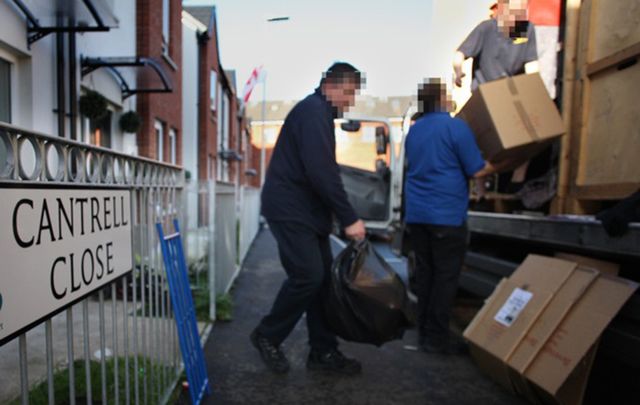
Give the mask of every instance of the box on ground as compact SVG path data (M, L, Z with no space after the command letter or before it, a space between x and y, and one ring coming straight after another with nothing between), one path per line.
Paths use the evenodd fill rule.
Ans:
M458 114L459 117L466 121L475 134L478 145L487 161L497 162L507 159L513 160L514 164L524 162L543 150L552 140L565 132L564 123L555 105L549 96L540 75L536 73L505 78L482 84L477 88Z
M554 257L561 259L575 262L584 267L594 268L599 271L603 274L607 274L613 276L617 276L619 273L620 265L617 263L606 261L601 260L590 257L570 253L560 252L554 253Z
M603 274L591 267L584 267L576 262L535 255L530 255L510 277L501 281L463 334L470 343L471 352L479 366L495 380L512 391L537 403L581 404L599 337L612 319L637 288L638 284L625 279Z

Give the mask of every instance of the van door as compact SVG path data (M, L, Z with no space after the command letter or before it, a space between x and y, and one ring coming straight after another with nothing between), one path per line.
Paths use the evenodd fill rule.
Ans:
M350 202L369 230L388 231L393 219L393 209L391 195L397 175L395 168L396 160L393 143L390 142L391 126L388 120L382 119L338 119L335 123L336 149L336 159L340 167L342 180Z

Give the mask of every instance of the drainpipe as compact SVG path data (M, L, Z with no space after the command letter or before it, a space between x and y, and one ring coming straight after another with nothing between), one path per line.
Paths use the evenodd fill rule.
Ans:
M57 88L57 102L58 124L58 136L64 138L65 136L65 120L66 116L65 99L65 88L64 84L65 80L65 69L64 46L64 33L60 32L56 34L56 52L57 70L56 74Z
M78 124L77 120L78 116L77 78L77 70L76 47L76 33L71 32L69 35L69 95L70 117L70 139L77 140L77 128Z

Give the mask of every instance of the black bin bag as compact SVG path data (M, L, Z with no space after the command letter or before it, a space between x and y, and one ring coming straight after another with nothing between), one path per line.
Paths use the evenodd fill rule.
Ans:
M402 338L405 329L410 326L412 317L411 303L407 295L406 287L403 282L368 241L351 242L335 259L332 267L330 283L324 307L328 325L336 335L349 341L373 344L379 346L388 341Z

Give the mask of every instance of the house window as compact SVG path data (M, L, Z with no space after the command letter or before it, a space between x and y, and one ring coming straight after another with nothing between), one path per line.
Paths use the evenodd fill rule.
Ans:
M163 150L164 152L164 144L163 140L164 136L163 126L162 122L156 120L154 125L155 129L156 137L156 159L163 162L164 158Z
M169 131L170 154L170 163L175 165L177 163L176 146L176 130L172 128Z
M229 151L229 97L225 92L221 92L220 103L218 113L218 152ZM219 156L218 159L217 172L217 179L220 181L229 182L229 160L223 159Z
M217 110L216 109L216 105L217 99L216 101L217 89L217 72L213 69L210 74L210 109L213 111Z
M84 131L83 137L86 143L97 146L108 148L112 148L112 111L110 110L103 116L96 119L92 119L84 117L84 123L83 127Z
M218 154L216 161L217 161L216 170L216 180L223 181L223 160L220 154L224 149L223 146L223 138L224 134L223 131L225 118L223 112L223 103L224 98L222 95L222 89L218 84L218 93L221 94L221 97L218 97L217 108L217 138L218 144L217 148Z
M5 60L0 58L0 121L11 122L11 64Z
M162 26L163 48L163 53L168 54L169 47L170 31L170 0L162 0Z

